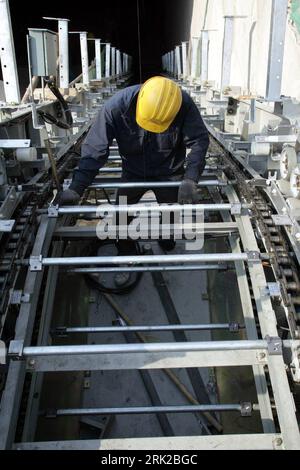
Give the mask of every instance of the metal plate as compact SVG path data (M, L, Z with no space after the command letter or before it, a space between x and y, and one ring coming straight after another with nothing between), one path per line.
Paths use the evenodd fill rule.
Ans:
M0 139L0 148L29 148L31 143L31 140L27 139Z

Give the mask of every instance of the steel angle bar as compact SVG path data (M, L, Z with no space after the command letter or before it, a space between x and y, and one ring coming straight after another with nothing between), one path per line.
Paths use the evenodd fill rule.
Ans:
M161 266L127 267L116 267L112 268L108 267L102 268L72 268L66 271L70 273L85 274L109 273L126 272L173 272L196 271L211 271L209 270L223 271L228 269L228 266L225 264L214 264L210 265L199 265L177 266Z
M194 451L195 449L202 450L284 450L281 434L253 434L198 436L145 438L123 439L99 440L58 441L44 442L34 442L16 443L13 450L115 450L129 451L128 449L142 450L167 451L179 451L177 449Z
M295 403L288 383L283 356L270 356L269 361L269 370L275 401L277 412L285 447L288 449L300 449L300 434L295 412ZM263 267L261 263L249 263L249 271L261 329L263 336L277 336L277 322L276 317L267 288L267 283ZM256 238L252 228L251 221L248 215L242 214L237 220L242 243L245 249L253 250L258 249ZM238 197L232 187L226 189L227 198L232 202L237 201Z
M10 362L4 390L2 395L0 407L0 449L6 449L10 448L14 440L15 433L26 371L25 363L19 362ZM41 286L43 273L32 272L28 271L24 286L24 290L29 296L29 302L22 303L20 309L15 331L15 339L24 342L25 345L30 341L33 329L39 294ZM53 231L56 223L43 216L40 223L33 250L33 255L46 254L49 248Z
M258 336L250 291L249 286L245 263L241 261L235 262L235 267L243 314L248 339L258 339ZM268 389L264 369L262 365L253 365L252 367L257 393L263 429L265 433L271 433L275 432L275 428ZM233 253L241 253L241 249L238 237L229 237L230 246ZM230 214L225 212L221 214L222 219L225 223L229 223L232 219ZM211 191L211 194L216 202L221 202L220 194L216 191Z
M213 324L191 325L165 325L143 326L136 326L132 327L128 326L104 327L60 327L55 329L53 333L58 335L69 334L86 333L90 334L99 333L104 333L111 332L115 333L140 332L147 332L180 331L196 331L223 330L227 330L237 332L242 328L239 324L235 323L227 323L223 324Z
M216 412L225 412L234 411L239 412L242 414L245 407L241 404L225 404L221 405L205 405L183 406L167 406L135 407L105 408L61 409L46 411L43 415L47 418L56 418L66 416L83 416L106 415L130 415L137 414L178 413ZM249 408L249 416L251 415L252 407L251 403L245 405Z

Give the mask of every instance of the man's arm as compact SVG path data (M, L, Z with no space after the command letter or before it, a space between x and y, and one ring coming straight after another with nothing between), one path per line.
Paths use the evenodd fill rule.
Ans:
M82 156L78 168L74 173L73 180L70 186L70 190L74 191L81 196L87 187L91 184L101 168L105 165L109 156L109 148L115 136L112 121L111 112L105 105L101 111L100 111L85 140L82 146Z
M185 179L189 179L198 183L200 177L206 165L206 155L209 145L209 137L208 132L197 107L194 102L190 98L190 105L188 110L187 110L183 125L183 130L184 142L187 148L191 149L191 150L187 158L187 164L185 174Z

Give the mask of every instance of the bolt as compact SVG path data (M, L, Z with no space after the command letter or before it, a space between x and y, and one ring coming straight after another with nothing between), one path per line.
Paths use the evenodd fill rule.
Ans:
M300 240L300 232L299 232L297 233L296 233L295 237L299 242Z
M260 353L259 356L260 359L262 360L266 358L266 354L264 353Z
M29 361L29 366L32 367L35 365L35 361L36 360L32 359L30 360Z
M280 446L284 443L283 442L282 438L277 438L275 441L275 445L278 446Z

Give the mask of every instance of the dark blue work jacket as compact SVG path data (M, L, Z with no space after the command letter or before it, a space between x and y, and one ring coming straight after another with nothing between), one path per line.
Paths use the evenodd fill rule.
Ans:
M196 105L186 92L182 92L183 100L181 109L169 129L165 132L159 134L148 132L138 126L136 119L136 108L138 93L141 86L137 85L125 89L115 94L103 107L91 128L82 147L82 157L78 168L75 172L71 188L81 194L92 182L101 167L105 165L109 156L109 148L115 138L117 142L122 160L123 177L127 175L130 180L145 181L165 180L173 176L181 174L197 182L205 167L205 158L209 143L208 133ZM186 157L187 148L192 150Z

